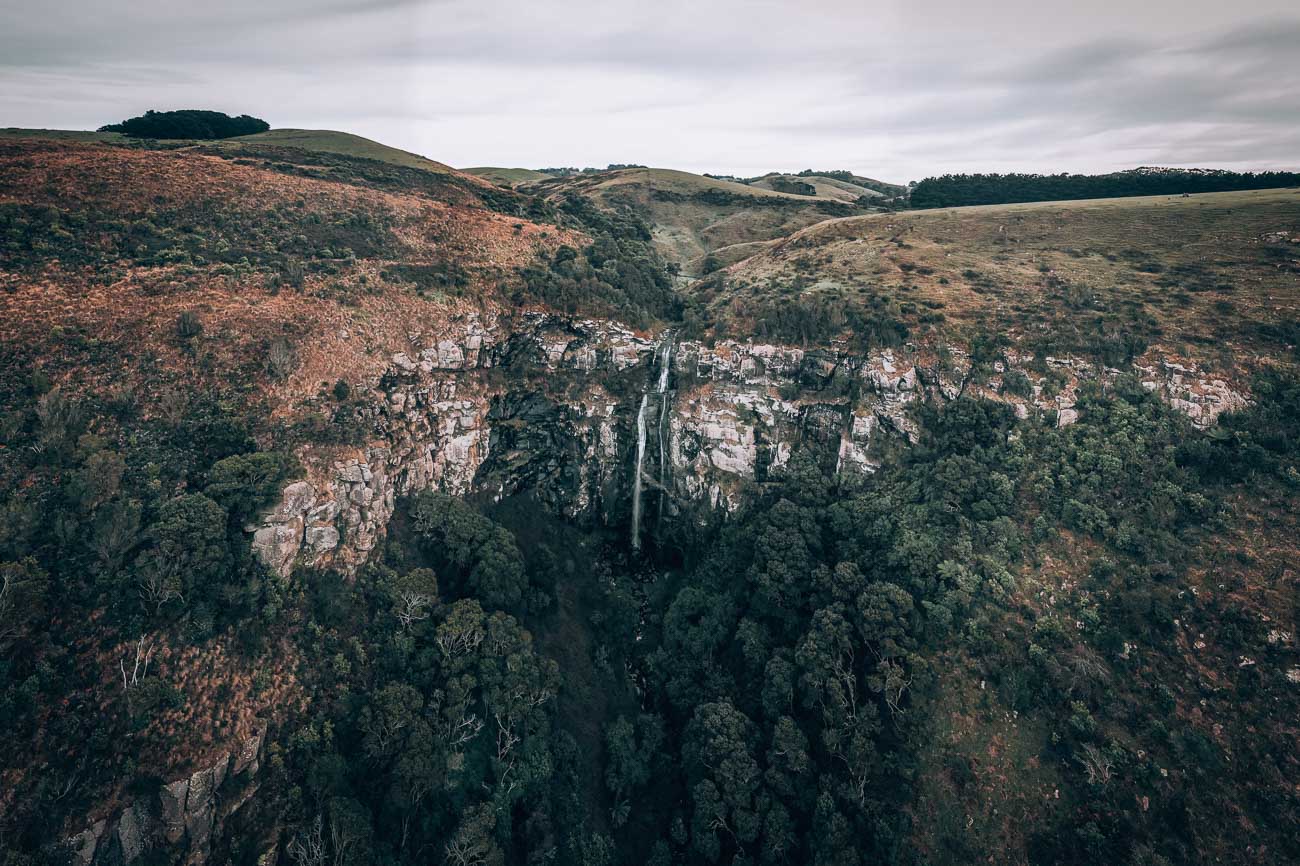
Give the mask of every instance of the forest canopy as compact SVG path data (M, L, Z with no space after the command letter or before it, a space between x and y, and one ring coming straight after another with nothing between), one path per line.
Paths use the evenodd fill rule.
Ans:
M161 112L150 110L143 115L100 127L99 132L117 132L130 137L162 139L195 139L206 140L230 138L268 131L271 127L266 121L247 115L232 117L221 112L191 109Z
M1275 171L1254 173L1241 173L1222 170L1147 168L1100 175L1064 174L1046 175L1022 173L1002 174L948 174L924 179L914 187L910 199L913 208L932 208L1022 202L1044 201L1230 191L1287 187L1300 184L1300 173Z

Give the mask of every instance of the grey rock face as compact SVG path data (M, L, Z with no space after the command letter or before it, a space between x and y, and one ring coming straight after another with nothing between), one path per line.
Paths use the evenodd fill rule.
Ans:
M160 787L155 798L138 800L121 811L114 819L98 821L89 828L67 839L64 844L78 866L115 866L136 862L146 851L162 847L167 851L171 862L206 864L212 840L220 831L224 820L246 802L257 789L256 775L263 735L258 733L240 743L230 752L221 756L210 766Z
M186 799L190 784L189 779L182 779L164 786L159 793L164 836L167 842L173 845L181 841L186 831Z
M104 835L107 825L107 821L99 820L91 827L72 837L68 842L68 846L73 862L79 866L89 866L94 860L100 842Z
M530 488L557 511L572 517L610 521L624 519L639 397L655 372L658 344L612 321L525 315L513 324L470 317L446 332L427 337L414 355L396 354L371 407L375 434L370 446L344 459L313 461L309 449L302 455L309 477L286 488L282 501L253 531L253 549L271 569L286 576L297 560L354 571L382 538L399 497L426 489L500 496ZM1061 426L1077 420L1076 391L1085 379L1113 379L1120 372L1070 358L1035 359L1009 351L987 379L972 380L970 359L962 349L912 346L856 355L837 345L815 349L726 341L711 346L685 340L674 345L667 418L653 400L645 422L663 430L668 492L674 501L730 510L742 503L746 484L781 470L797 443L814 443L834 455L840 472L872 472L878 467L873 444L882 436L915 440L919 432L910 410L917 401L948 401L965 394L1008 402L1019 417L1051 411ZM1160 360L1138 369L1146 385L1201 426L1211 425L1221 412L1246 406L1249 397L1187 365ZM1013 371L1029 380L1030 394L1009 394L1002 382ZM1033 372L1046 366L1052 378Z

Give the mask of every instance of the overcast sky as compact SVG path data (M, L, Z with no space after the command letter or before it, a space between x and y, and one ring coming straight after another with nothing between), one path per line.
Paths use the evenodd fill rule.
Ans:
M1098 171L1149 165L1300 169L1300 7L1295 0L748 0L166 0L0 0L0 126L91 128L154 108L208 108L263 117L274 127L333 128L368 136L460 167L590 165L622 162L745 175L775 170L846 168L885 180L904 181L949 171Z

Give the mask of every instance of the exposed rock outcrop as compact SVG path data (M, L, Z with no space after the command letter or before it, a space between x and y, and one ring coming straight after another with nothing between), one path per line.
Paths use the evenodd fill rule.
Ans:
M172 862L202 864L207 862L212 840L220 834L224 821L248 800L257 787L256 777L264 734L260 732L248 738L207 766L184 778L162 785L155 796L138 800L120 811L115 817L96 821L92 826L68 839L65 844L74 863L84 866L131 864L148 851L160 848L167 851Z
M286 575L297 561L353 572L379 543L399 497L431 487L460 495L504 496L528 488L566 516L610 522L625 519L639 398L653 372L658 344L614 322L527 314L516 320L468 318L417 340L418 350L393 356L389 372L374 384L370 444L352 453L302 454L309 476L286 487L280 502L253 531L253 547L269 568ZM1087 379L1113 380L1121 372L1074 358L1042 358L1009 352L976 380L969 357L958 347L907 346L858 356L839 345L816 349L725 341L712 345L682 340L672 353L669 401L650 401L641 421L657 431L663 406L668 491L674 500L730 511L742 503L745 487L781 469L798 443L819 443L841 472L873 472L881 436L914 441L919 431L909 409L917 400L947 401L967 393L1010 403L1020 417L1051 412L1060 426L1077 420L1077 391ZM1222 412L1247 406L1249 398L1223 378L1157 356L1135 367L1145 386L1205 427ZM657 465L659 453L647 453L649 464ZM654 435L646 447L659 449Z

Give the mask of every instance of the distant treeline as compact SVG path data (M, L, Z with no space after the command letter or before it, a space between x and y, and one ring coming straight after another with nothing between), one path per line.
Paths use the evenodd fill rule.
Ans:
M603 172L630 169L640 169L647 168L647 166L638 164L609 164L606 168L586 167L581 168L575 167L551 167L535 169L539 172L557 177L568 177L580 175L598 174Z
M182 110L161 112L149 110L144 115L101 127L100 132L117 132L131 137L162 139L197 139L204 140L229 138L268 131L270 127L266 121L247 115L232 117L221 112L202 110Z
M1210 192L1272 188L1300 185L1300 173L1286 172L1237 173L1223 170L1140 168L1132 170L1102 175L1059 174L1053 175L1023 174L951 174L923 179L912 190L910 201L914 209L1007 203Z

